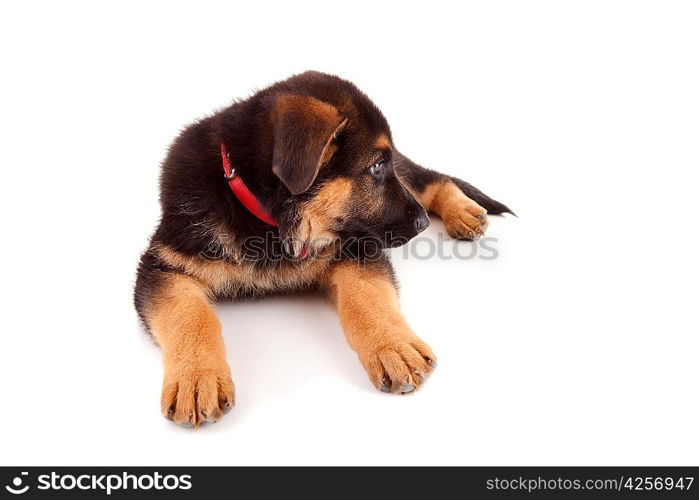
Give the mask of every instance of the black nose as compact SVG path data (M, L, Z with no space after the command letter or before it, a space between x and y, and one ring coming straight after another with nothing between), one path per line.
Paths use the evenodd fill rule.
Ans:
M414 221L414 226L418 233L419 233L425 230L429 225L429 219L426 213L422 212Z

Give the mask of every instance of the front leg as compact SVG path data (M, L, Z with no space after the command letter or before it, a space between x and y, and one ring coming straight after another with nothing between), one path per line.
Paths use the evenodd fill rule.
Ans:
M399 309L397 294L390 262L385 259L361 265L352 261L344 261L331 268L324 280L329 296L335 305L348 342L357 353L373 384L383 392L408 393L416 389L433 370L436 365L436 359L430 348L411 330Z
M443 220L446 230L451 237L459 239L475 239L483 235L488 225L486 214L492 214L513 213L508 207L497 201L492 199L473 186L462 180L428 169L416 164L396 150L394 154L394 165L396 172L401 180L425 209L429 212L437 215Z
M215 315L205 287L192 277L173 271L165 272L148 266L148 253L139 269L136 290L136 304L139 313L163 351L164 377L161 401L161 409L165 417L181 425L195 427L206 421L215 422L234 405L234 387L226 358L220 323Z

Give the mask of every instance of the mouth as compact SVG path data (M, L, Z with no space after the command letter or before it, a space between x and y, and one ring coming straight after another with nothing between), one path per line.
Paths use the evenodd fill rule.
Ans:
M314 231L311 222L302 226L303 229L297 232L295 236L286 243L287 251L292 258L299 260L305 260L317 254L323 249L330 245L335 240L336 236L329 231L322 231L319 235Z
M301 260L305 260L310 254L310 244L306 241L302 247L299 253L298 258Z
M286 251L292 259L305 260L310 256L311 252L311 246L310 237L305 239L292 239L285 242Z

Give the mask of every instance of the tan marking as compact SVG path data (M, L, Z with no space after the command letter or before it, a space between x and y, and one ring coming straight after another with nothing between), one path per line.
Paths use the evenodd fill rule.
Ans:
M424 188L422 192L417 193L412 190L411 192L418 201L427 211L434 212L432 205L435 198L444 186L445 182L440 181L428 185Z
M420 193L416 193L416 197L423 207L430 212L436 214L443 220L446 230L451 237L460 238L475 239L483 235L487 228L488 223L486 217L487 211L463 193L459 187L450 180L431 183Z
M215 315L204 286L193 278L178 274L169 274L145 311L146 320L155 339L163 350L164 376L161 404L164 415L179 423L187 423L197 426L208 418L215 420L221 418L227 405L234 403L234 388L226 358L220 323Z
M391 149L391 144L389 139L387 135L385 134L380 134L377 139L376 139L374 144L375 148L380 149Z
M344 119L338 126L335 130L332 135L328 140L324 147L323 151L321 155L320 164L320 168L321 168L328 164L337 150L337 146L335 142L334 142L337 137L347 125L349 119Z
M373 266L363 267L351 262L343 262L333 267L324 278L323 282L326 286L330 297L337 309L339 317L349 343L357 353L371 380L377 388L381 389L384 385L393 392L399 392L407 386L419 387L423 378L433 370L436 358L429 347L414 334L399 309L397 293L386 272Z
M299 212L301 220L293 242L294 252L297 256L304 245L308 242L316 252L334 240L335 236L330 229L335 219L342 216L352 191L352 181L347 178L336 178L323 185L313 197L299 208Z
M321 169L328 164L336 152L337 150L337 145L330 140L326 145L324 149L321 157L320 166Z
M312 115L321 121L328 123L338 123L340 119L337 108L330 104L310 96L299 95L295 94L285 94L277 97L273 113L273 120L277 120L286 114L295 111L299 111Z
M252 263L243 261L238 265L223 261L208 261L196 256L190 256L176 251L166 246L156 248L159 258L169 265L197 279L217 295L234 295L245 292L260 293L266 293L291 290L305 287L313 284L321 273L326 270L330 262L327 258L310 259L303 263L295 265L282 262L279 267L266 269L255 267Z

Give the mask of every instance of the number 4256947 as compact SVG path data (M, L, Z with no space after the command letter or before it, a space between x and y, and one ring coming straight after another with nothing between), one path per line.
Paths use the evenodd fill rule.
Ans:
M689 490L692 486L695 477L681 477L677 478L669 477L630 477L623 483L623 488L639 491L660 490L671 490L675 489L684 490Z

